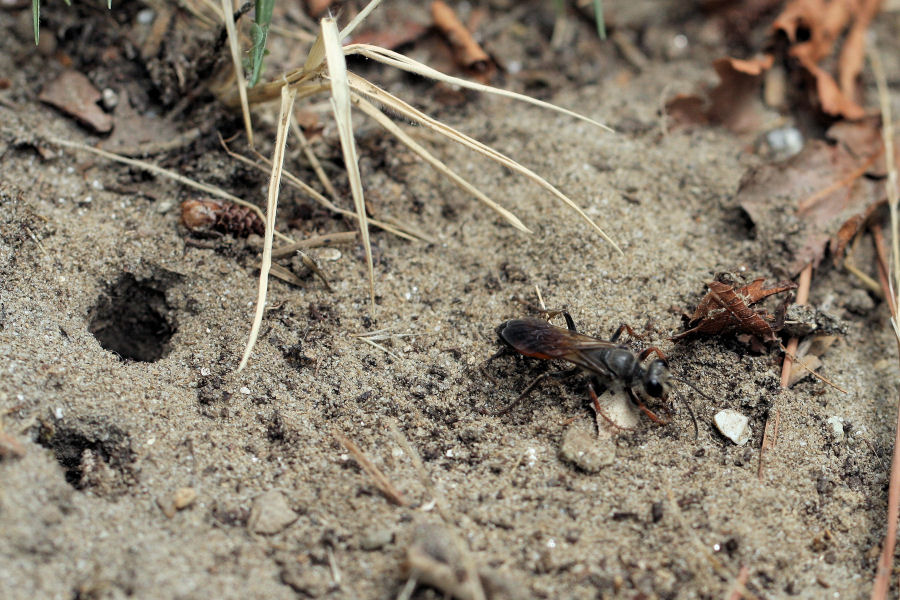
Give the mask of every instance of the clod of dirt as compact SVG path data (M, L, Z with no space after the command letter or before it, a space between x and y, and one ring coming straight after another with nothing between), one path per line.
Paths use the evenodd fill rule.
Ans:
M721 434L739 446L744 445L750 438L751 432L749 424L749 418L737 411L732 409L725 409L716 414L714 418L714 423Z
M113 425L97 422L79 422L73 423L60 422L56 423L43 423L36 441L45 447L52 450L58 462L64 469L66 481L76 489L82 490L90 488L93 492L108 495L123 491L133 480L132 467L135 457L128 434Z
M594 431L594 425L580 418L570 425L565 434L560 449L560 456L580 469L588 473L597 473L604 467L613 463L615 459L615 446L610 435L597 436Z
M291 508L287 498L284 494L276 490L271 490L256 497L253 503L247 525L248 529L254 533L266 535L273 535L285 529L298 519L298 515Z
M38 97L41 101L51 105L72 116L100 133L109 132L113 126L113 118L104 112L97 103L102 97L101 91L97 90L86 76L79 72L71 70L66 70L57 79L47 85Z
M176 330L175 326L169 319L170 308L166 301L164 291L149 282L138 281L132 274L123 274L99 300L91 312L89 329L103 348L115 353L124 359L145 362L156 362L168 352L167 344Z
M407 551L406 565L410 578L434 587L446 596L464 600L476 598L476 587L479 583L487 600L498 600L529 597L518 586L492 569L484 567L477 569L478 583L468 576L467 564L471 565L471 560L466 560L461 546L463 542L457 539L444 527L438 524L422 523L416 527L413 535L414 539Z

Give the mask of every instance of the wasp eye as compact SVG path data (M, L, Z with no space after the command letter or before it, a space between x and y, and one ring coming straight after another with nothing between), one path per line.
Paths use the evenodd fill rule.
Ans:
M652 397L658 398L662 397L663 393L663 386L660 382L656 381L648 381L645 385L645 392Z

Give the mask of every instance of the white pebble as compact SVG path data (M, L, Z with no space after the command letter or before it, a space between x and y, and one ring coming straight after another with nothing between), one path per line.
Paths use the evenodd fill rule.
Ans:
M714 418L715 425L722 435L729 439L737 445L743 445L750 439L751 431L749 425L749 418L737 411L732 409L725 409L716 414Z
M828 425L834 441L839 442L843 441L844 437L844 428L843 419L837 416L832 416L825 421Z

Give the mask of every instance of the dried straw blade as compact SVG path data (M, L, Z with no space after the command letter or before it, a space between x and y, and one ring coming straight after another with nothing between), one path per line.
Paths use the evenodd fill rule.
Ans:
M571 199L539 175L511 158L416 109L399 98L380 88L363 78L351 73L350 79L353 90L428 128L516 172L533 181L572 208L621 254L624 254L617 244Z
M487 206L498 213L515 228L527 233L532 233L515 215L492 200L478 189L453 171L444 163L435 157L423 147L416 142L405 132L375 106L360 96L353 94L352 98L354 103L389 132L398 138L401 142L462 189L475 197Z
M291 114L296 93L292 88L285 85L282 89L282 98L277 135L272 162L272 170L268 190L266 222L262 261L260 267L260 277L256 310L247 345L237 371L243 370L247 363L258 336L265 308L265 303L267 292L268 277L272 262L272 246L275 231L274 227L278 196L288 130L288 121Z
M560 113L589 123L610 132L614 132L611 128L593 119L547 102L536 99L529 96L447 75L428 66L396 52L380 47L367 44L350 44L344 50L346 54L358 54L390 66L428 78L465 88L481 92L514 99Z
M222 4L224 24L228 35L229 46L233 64L235 77L241 104L241 108L246 132L250 148L254 147L254 139L247 95L247 89L246 82L244 77L238 38L236 30L231 0L221 0Z
M345 54L340 42L336 21L330 17L322 19L320 39L324 46L329 78L331 82L331 94L332 106L340 138L344 161L359 222L361 238L365 251L369 277L370 297L373 310L375 303L374 278L374 268L363 191L352 126L350 88L346 67Z

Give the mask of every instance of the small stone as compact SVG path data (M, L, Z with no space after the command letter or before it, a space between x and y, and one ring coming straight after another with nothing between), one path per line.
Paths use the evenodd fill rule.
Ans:
M271 490L256 497L253 503L247 525L250 531L257 534L270 535L280 532L297 520L298 516L291 508L285 495L277 490Z
M602 411L602 415L598 415L598 428L602 431L609 431L614 429L607 420L611 421L618 427L624 429L633 429L638 426L640 418L638 410L623 392L602 395L599 400L600 407Z
M164 200L159 203L156 207L156 211L160 214L165 214L172 210L174 206L174 202L168 200Z
M571 424L565 434L560 449L560 456L580 469L588 473L595 473L615 461L615 447L611 436L605 434L598 437L594 432L594 425L582 419Z
M835 442L842 442L844 438L844 423L842 418L837 416L832 416L826 420L832 437Z
M342 257L342 253L338 249L334 248L323 248L317 253L317 257L321 260L330 261L337 261Z
M371 551L376 550L392 543L394 538L394 533L392 529L386 528L376 528L368 531L363 537L360 542L360 548L367 551Z
M191 487L181 487L174 494L172 500L173 505L176 510L182 510L190 506L196 500L197 496L196 490Z
M722 435L729 439L737 445L743 445L750 439L751 431L749 425L749 418L737 411L732 409L725 409L716 414L714 418L715 425Z
M852 313L862 316L866 315L875 308L875 303L869 294L864 290L860 288L856 288L849 291L846 295L844 301L845 308Z
M119 101L118 94L111 88L104 88L101 93L101 99L103 107L107 110L110 111L118 105Z

